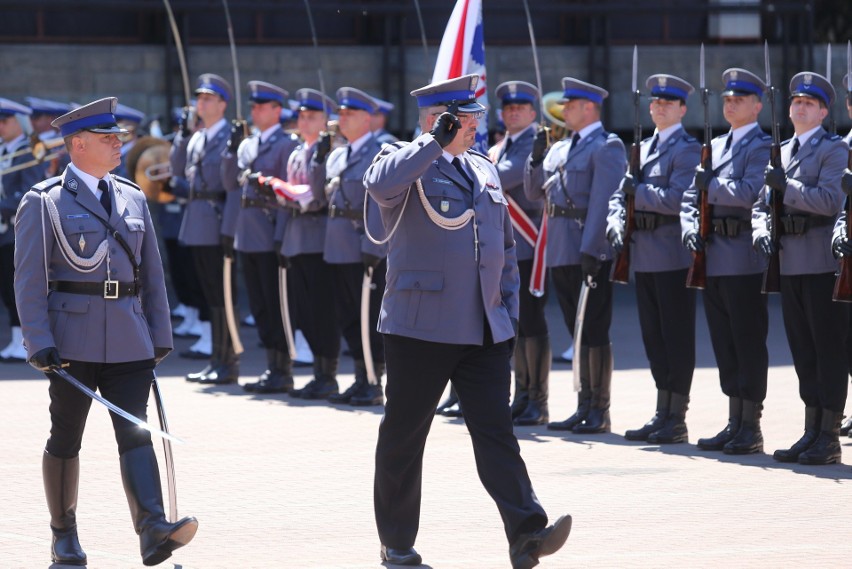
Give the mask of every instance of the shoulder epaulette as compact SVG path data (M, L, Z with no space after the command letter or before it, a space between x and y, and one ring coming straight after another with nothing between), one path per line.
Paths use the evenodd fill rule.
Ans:
M842 140L842 138L840 135L836 134L830 134L826 137L831 141Z
M411 143L404 141L397 141L393 142L387 143L382 143L381 149L373 158L371 164L374 164L380 159L407 146L407 145Z
M134 182L124 177L120 176L114 175L115 179L120 182L124 184L128 185L140 191L143 189Z
M688 142L698 142L697 138L691 135L684 130L683 133L683 139Z
M772 137L771 134L767 133L762 130L759 130L758 135L758 137L762 140L771 140Z
M30 188L34 191L39 192L43 192L48 190L56 186L61 184L62 176L54 176L43 181Z

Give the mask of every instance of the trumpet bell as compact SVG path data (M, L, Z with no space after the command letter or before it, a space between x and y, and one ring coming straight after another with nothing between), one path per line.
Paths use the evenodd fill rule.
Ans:
M171 170L169 160L170 143L162 139L148 136L139 138L127 155L127 169L130 179L141 188L149 202L156 203L168 203L174 199L174 194L162 191L171 176Z
M563 106L562 99L565 97L562 91L547 92L541 99L542 113L544 117L551 126L551 136L553 140L562 140L567 134L568 130L563 118Z

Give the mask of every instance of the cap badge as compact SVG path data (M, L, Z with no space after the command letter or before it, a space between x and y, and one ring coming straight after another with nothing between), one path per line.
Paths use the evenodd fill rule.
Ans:
M813 78L812 74L808 73L807 72L804 76L803 81L805 85L811 85L813 80Z
M658 78L658 84L661 88L665 88L667 85L667 78L663 76Z

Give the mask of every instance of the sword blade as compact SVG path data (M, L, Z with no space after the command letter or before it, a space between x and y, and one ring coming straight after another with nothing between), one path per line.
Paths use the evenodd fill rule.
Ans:
M286 339L291 360L295 361L297 354L290 316L286 276L286 269L279 266L280 311Z
M226 19L227 31L229 39L234 78L234 90L236 106L236 118L241 121L242 119L241 94L241 86L239 70L237 59L236 47L231 16L227 0L222 0Z
M69 383L83 393L95 401L100 403L116 414L136 425L159 437L182 444L184 441L177 437L155 427L126 411L107 400L89 388L65 370L60 368L52 372Z
M176 486L176 479L171 441L164 438L163 441L167 484L169 503L169 520L174 523L179 519L177 503ZM164 432L169 432L168 424L162 396L158 380L155 375L152 385L152 391L161 428Z
M184 104L189 108L191 99L190 90L189 78L186 60L182 42L176 20L169 0L163 0L167 14L178 57L181 73L185 99Z
M765 82L768 89L772 87L770 65L768 44L768 40L765 40L764 48L765 66Z
M223 284L225 300L224 305L228 331L233 345L234 353L239 355L245 350L240 340L238 328L236 322L231 282L233 260L225 256L223 263Z
M585 313L588 301L589 290L594 284L591 278L582 281L575 323L573 340L574 346L574 361L572 366L574 391L579 392L581 388L581 365L582 359L580 356L581 351L582 335Z
M370 268L365 271L362 283L361 306L361 332L362 348L367 374L368 382L372 385L377 385L378 383L373 362L370 338L369 309L373 270Z
M632 94L636 92L638 88L638 48L635 44L634 47L632 61L632 69L631 90Z
M523 0L523 3L527 20L528 29L533 56L534 67L536 76L537 86L539 92L538 96L541 97L543 95L542 82L536 42L532 20L527 0ZM541 123L544 124L545 120L542 112Z
M702 42L700 49L700 79L699 84L700 82L699 88L703 90L705 87L705 58L704 45Z

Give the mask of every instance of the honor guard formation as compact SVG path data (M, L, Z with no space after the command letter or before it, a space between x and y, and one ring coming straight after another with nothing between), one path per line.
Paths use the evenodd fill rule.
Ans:
M696 294L701 295L729 416L719 418L719 433L701 433L695 444L704 451L738 455L764 452L761 418L768 380L768 292L780 292L784 326L805 410L803 432L790 431L790 447L773 451L774 460L809 465L837 464L852 420L843 421L852 359L852 245L848 223L852 191L852 132L843 139L823 126L837 94L828 77L806 70L790 79L788 101L749 69L731 68L705 83L657 72L634 90L635 135L628 146L606 128L601 106L609 91L579 78L563 77L558 101L567 134L558 137L546 124L540 88L523 81L505 81L493 91L506 133L484 154L473 149L477 128L488 110L475 100L479 75L467 75L414 89L420 136L400 142L384 126L395 106L351 85L330 94L306 87L292 91L259 79L238 86L211 72L197 77L192 104L176 111L176 131L167 137L139 111L108 97L79 106L28 97L25 104L0 98L0 294L10 316L11 341L0 353L2 362L28 362L49 378L50 431L43 457L43 475L53 541L51 559L57 564L84 565L87 559L75 529L80 451L86 418L96 391L128 415L112 414L121 475L145 566L159 564L192 539L199 524L195 517L168 520L150 433L135 426L133 419L146 421L156 365L173 350L173 336L198 338L180 357L189 359L185 381L206 385L237 385L250 394L279 394L341 406L385 406L375 454L374 508L383 562L416 566L424 448L435 412L462 417L470 432L479 476L503 520L512 568L531 568L564 546L572 525L568 514L551 521L534 493L514 429L531 426L588 436L611 431L613 283L634 282L641 336L657 396L648 422L624 432L625 439L659 445L688 443L687 419L696 354ZM552 294L574 339L575 412L567 418L549 416L548 388L553 352L544 308ZM241 377L240 291L244 293L266 360L260 377ZM728 131L713 138L707 112L710 87L721 95ZM785 141L758 126L762 111L774 124L787 111L795 136ZM705 109L704 139L689 135L681 123L689 105ZM354 362L354 384L340 385L337 368L344 344ZM313 366L308 383L294 384L293 366ZM846 76L842 87L852 119L852 77ZM248 94L250 121L240 119L240 93ZM640 134L646 108L654 129L650 136ZM170 311L164 271L178 305ZM449 382L452 397L439 403Z

